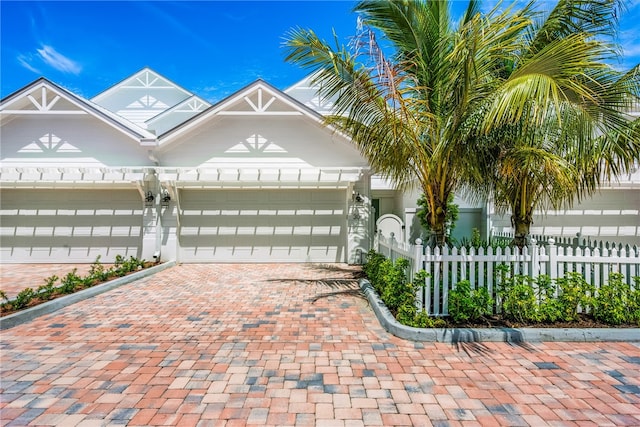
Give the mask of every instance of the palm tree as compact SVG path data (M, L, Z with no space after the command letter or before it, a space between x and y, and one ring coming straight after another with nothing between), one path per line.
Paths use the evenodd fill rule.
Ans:
M613 35L621 0L561 0L546 18L535 13L533 2L518 11L512 6L501 12L496 8L484 15L479 12L479 2L472 0L458 25L451 24L450 1L366 1L359 2L354 9L362 18L363 30L350 46L330 46L309 30L293 30L286 41L287 60L313 71L322 96L335 99L336 113L326 121L350 136L377 172L391 179L400 189L417 182L429 206L429 224L436 244L444 245L448 196L461 190L482 199L493 196L499 209L511 211L516 236L515 243L522 246L529 231L534 209L566 203L594 192L601 178L626 169L638 158L638 126L633 130L623 113L638 96L639 67L624 75L606 65L614 51L606 38ZM380 33L389 45L381 48L376 35Z
M353 10L361 15L363 28L355 42L348 46L336 44L335 48L317 37L313 31L302 29L293 30L286 39L287 60L312 71L321 96L335 99L335 114L327 118L327 122L350 136L376 172L390 179L401 189L418 183L430 207L429 222L434 242L442 246L445 242L445 228L448 198L465 184L469 159L459 157L457 148L466 141L468 120L493 90L494 57L510 50L509 41L526 26L527 20L520 14L492 11L487 19L479 13L478 2L471 0L464 15L457 26L451 24L450 1L360 1ZM390 45L382 48L375 37L380 33Z
M487 189L487 182L491 181L493 195L498 211L510 210L516 246L524 247L532 223L534 210L554 208L570 204L594 193L603 179L608 179L629 169L639 159L640 137L638 121L632 123L626 115L640 94L640 64L626 73L618 72L608 65L615 53L615 44L609 44L615 35L616 18L622 3L615 1L560 0L544 20L533 20L516 42L520 45L511 59L505 61L499 84L485 106L485 111L476 128L474 153L483 146L483 161L474 163L480 167L483 178L475 187Z

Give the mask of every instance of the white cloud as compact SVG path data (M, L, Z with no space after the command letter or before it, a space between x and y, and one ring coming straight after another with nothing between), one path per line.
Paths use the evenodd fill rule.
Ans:
M43 61L50 66L60 71L77 75L79 74L82 68L78 63L70 59L58 52L52 47L44 44L41 49L37 49L37 51Z
M34 67L31 63L32 59L30 56L20 55L17 58L17 60L23 67L36 74L42 74L40 70L39 69Z

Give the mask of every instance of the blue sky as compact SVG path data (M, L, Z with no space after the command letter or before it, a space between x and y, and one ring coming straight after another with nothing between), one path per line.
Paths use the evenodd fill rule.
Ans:
M284 89L302 79L306 71L284 62L283 37L294 27L311 28L324 39L332 39L334 29L344 44L355 33L357 18L351 11L355 3L351 1L206 1L184 2L156 1L76 1L62 2L10 1L0 0L0 97L4 97L42 76L84 97L91 98L116 83L147 66L194 93L212 102L217 102L260 77L280 89ZM619 67L627 68L640 62L640 32L636 23L640 21L640 0L627 0L627 13L621 17L620 41L625 53L625 62ZM540 1L541 7L552 7L555 1ZM467 1L455 3L462 9Z

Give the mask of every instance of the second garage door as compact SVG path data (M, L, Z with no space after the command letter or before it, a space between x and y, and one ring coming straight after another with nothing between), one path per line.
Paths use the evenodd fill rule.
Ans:
M180 190L179 244L179 259L183 262L346 262L346 190L327 190L279 189L275 190Z

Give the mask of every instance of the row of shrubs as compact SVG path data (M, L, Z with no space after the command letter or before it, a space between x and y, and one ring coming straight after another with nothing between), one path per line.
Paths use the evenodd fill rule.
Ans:
M427 276L424 270L416 274L416 283L412 283L407 280L407 271L410 263L405 259L399 258L394 262L372 249L367 255L367 260L363 267L363 272L386 306L399 322L408 326L424 328L445 327L446 323L445 319L429 316L425 310L418 310L416 303L416 293L423 286Z
M588 283L581 274L572 272L552 281L549 276L543 275L533 278L528 276L511 274L508 265L498 266L494 294L490 294L486 287L473 287L467 279L458 283L448 292L448 307L449 319L457 324L483 322L490 316L510 321L528 324L535 323L575 322L582 315L590 316L597 321L611 325L640 325L640 277L634 277L634 286L626 283L621 273L611 273L608 282L598 288ZM363 271L385 304L401 324L417 327L443 327L446 323L446 319L430 317L424 310L416 308L416 293L424 286L426 275L424 271L417 273L414 284L407 281L408 261L401 258L393 262L375 251L369 251Z
M125 276L129 273L137 271L149 266L147 261L130 256L128 259L120 255L116 255L114 264L108 268L100 262L100 256L97 257L86 276L81 276L77 274L77 267L61 278L53 275L45 279L45 284L40 286L35 290L29 287L23 290L14 299L9 299L4 291L0 290L0 297L3 301L0 305L1 312L10 312L17 311L30 306L36 303L48 301L58 296L69 294L91 287L113 278Z

